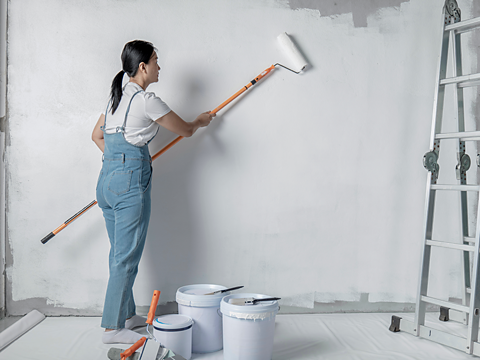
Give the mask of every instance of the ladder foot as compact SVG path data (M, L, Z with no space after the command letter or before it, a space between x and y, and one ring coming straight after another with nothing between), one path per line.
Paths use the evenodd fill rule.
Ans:
M400 332L400 320L403 318L393 315L391 320L391 324L389 328L390 331L395 332Z
M440 307L440 313L439 320L445 322L450 320L449 315L449 311L450 309L446 307Z

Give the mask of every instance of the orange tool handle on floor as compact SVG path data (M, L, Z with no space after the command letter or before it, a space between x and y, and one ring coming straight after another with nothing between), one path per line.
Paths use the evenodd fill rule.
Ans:
M120 354L121 356L121 360L125 360L129 357L134 354L136 350L143 346L146 340L147 340L146 337L143 337L139 340L129 348Z
M271 72L271 71L275 69L275 65L272 65L261 73L246 85L212 111L210 112L215 114L226 106ZM52 238L59 232L69 225L72 222L98 203L94 200L88 205L59 227L43 238L41 241L44 244ZM179 136L161 150L152 156L152 160L154 160L164 153L185 137Z
M146 323L150 325L152 325L155 314L156 309L158 302L160 294L160 292L159 290L155 290L153 294L151 304L148 315Z

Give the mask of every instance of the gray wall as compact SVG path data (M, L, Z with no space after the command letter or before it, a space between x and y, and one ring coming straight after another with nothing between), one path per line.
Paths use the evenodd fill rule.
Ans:
M6 65L7 61L6 51L7 45L7 0L0 0L0 318L4 317L5 311L5 237L6 233L5 220L5 150L6 116L6 82L7 69Z
M300 77L279 68L222 113L210 126L178 144L154 162L153 205L150 230L135 289L138 306L145 310L154 289L162 290L161 304L173 303L178 286L199 283L246 286L246 291L281 296L283 309L301 312L336 311L395 311L412 308L416 292L421 250L426 173L422 165L423 154L428 151L436 65L439 52L443 2L431 0L389 1L382 6L370 1L295 1L265 0L219 1L41 1L9 2L7 189L7 307L10 314L22 314L35 307L49 314L101 314L108 273L107 260L109 245L100 209L92 209L44 246L39 240L96 197L95 188L102 155L90 140L90 133L107 100L111 79L120 69L120 53L125 42L138 38L152 41L159 50L160 81L150 88L185 119L192 119L199 113L214 108L272 63L289 61L276 42L276 36L285 31L292 36L312 66ZM440 251L432 263L431 295L446 299L460 297L460 255ZM438 200L447 210L439 212L435 219L440 239L458 239L457 197L449 195ZM463 43L465 73L477 71L476 40L467 34ZM455 148L442 147L442 181L454 181ZM466 107L467 128L475 127L476 95L465 94L471 105ZM165 129L149 147L154 154L175 137ZM458 1L466 20L474 11L470 1ZM447 104L445 118L454 117L452 104ZM475 170L469 171L469 182L477 181ZM467 149L474 158L476 146Z

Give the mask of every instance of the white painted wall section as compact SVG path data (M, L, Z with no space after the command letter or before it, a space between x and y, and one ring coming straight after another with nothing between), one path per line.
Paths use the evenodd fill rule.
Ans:
M92 1L28 0L9 3L9 139L7 150L8 260L9 312L22 312L25 307L42 304L51 313L101 313L106 286L109 243L100 209L93 209L43 246L39 240L95 198L96 181L101 165L101 154L90 139L91 130L106 105L111 81L121 67L120 54L124 43L137 38L152 41L158 49L161 81L150 88L186 120L214 108L273 63L288 63L275 38L282 32L290 33L312 66L307 72L298 76L279 68L216 118L211 126L184 140L154 162L153 207L148 238L135 288L137 305L148 306L153 289L162 290L161 302L174 301L177 287L197 283L214 283L228 286L245 285L247 291L283 297L283 304L313 309L314 302L357 301L366 293L370 302L412 303L415 299L420 261L426 176L422 163L423 154L428 151L436 66L439 49L442 1L411 0L365 13L366 27L354 23L351 11L325 16L317 9L295 8L286 0L198 1ZM441 253L433 263L432 293L443 298L460 297L460 254ZM455 237L458 224L457 198L446 197L446 206L453 211L438 213L441 236ZM474 38L464 40L466 73L476 66ZM165 129L150 146L153 154L175 137ZM442 167L442 177L455 176L455 162ZM472 13L470 1L459 1L465 19ZM474 106L467 107L467 125L473 127ZM471 182L476 175L472 169L468 175Z

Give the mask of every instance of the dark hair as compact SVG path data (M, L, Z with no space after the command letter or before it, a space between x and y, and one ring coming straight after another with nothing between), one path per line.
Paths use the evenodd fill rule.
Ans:
M120 102L122 95L122 81L125 73L130 77L134 77L136 74L140 63L144 62L146 64L148 63L155 49L152 43L140 40L135 40L125 44L121 55L122 65L122 69L115 77L112 82L111 89L112 115L116 110Z

